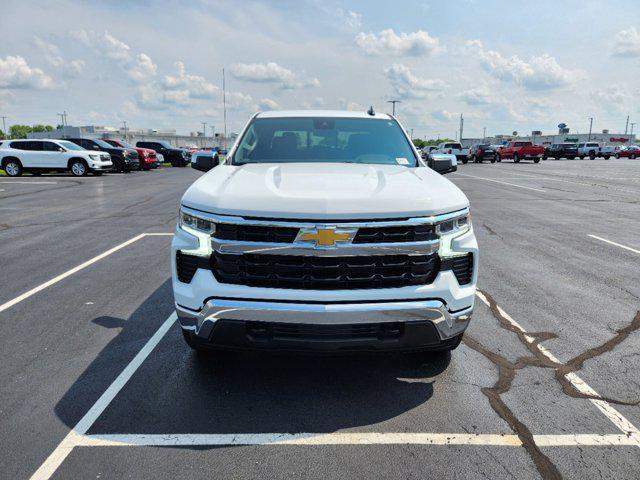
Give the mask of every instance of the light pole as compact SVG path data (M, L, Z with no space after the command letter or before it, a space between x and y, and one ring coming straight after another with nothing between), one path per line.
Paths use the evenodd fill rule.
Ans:
M629 115L628 115L626 120L625 131L625 135L626 135L628 131L629 121Z
M633 136L633 133L634 127L636 123L634 122L630 123L631 126L630 135Z
M403 103L399 100L390 100L386 102L392 104L392 115L395 116L395 111L396 103Z
M591 139L592 128L593 122L593 117L590 117L590 124L588 137L588 141L592 140Z
M127 122L125 121L123 121L124 129L124 139L126 143L127 141Z
M2 116L3 124L3 131L4 139L8 139L9 138L8 133L6 129L6 116Z
M483 142L486 138L486 127L483 127Z
M201 122L203 126L203 132L202 147L206 146L205 145L206 133L206 128L207 122Z

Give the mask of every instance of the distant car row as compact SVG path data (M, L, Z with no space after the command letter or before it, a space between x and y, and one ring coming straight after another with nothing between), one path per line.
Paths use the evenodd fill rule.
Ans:
M530 160L538 164L540 160L565 158L570 159L581 158L579 159L602 157L607 160L613 156L617 158L640 158L640 146L634 145L623 147L616 147L608 145L603 146L596 142L574 143L561 143L544 146L536 145L529 141L512 141L503 145L477 144L466 149L458 142L443 142L436 146L426 146L421 151L422 157L426 159L435 154L445 154L454 155L458 161L465 164L469 162L480 163L487 161L493 163L508 159L518 163L522 160Z
M68 138L63 140L57 139L49 139L7 140L0 142L0 166L10 176L18 176L25 172L37 174L49 171L68 171L77 176L83 176L89 173L100 175L106 171L128 172L132 170L147 170L158 167L162 162L170 162L172 166L181 167L189 164L191 153L185 150L175 148L165 142L154 142L140 141L134 146L122 141L110 139L105 140L85 138Z

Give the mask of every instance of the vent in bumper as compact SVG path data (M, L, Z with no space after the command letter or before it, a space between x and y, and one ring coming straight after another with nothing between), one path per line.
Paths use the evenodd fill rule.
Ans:
M210 268L209 263L209 259L197 256L181 253L183 252L177 251L176 258L177 276L179 281L185 283L190 283L198 268Z
M442 261L442 270L452 270L460 285L465 285L471 282L473 274L473 254L470 253L464 256L449 258Z

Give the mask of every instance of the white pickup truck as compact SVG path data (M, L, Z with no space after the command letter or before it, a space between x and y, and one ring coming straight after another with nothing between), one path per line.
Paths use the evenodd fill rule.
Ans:
M197 180L182 197L178 222L172 244L172 282L176 310L186 343L197 351L245 348L332 350L452 350L459 344L473 311L478 264L478 248L472 227L467 198L459 188L425 164L398 121L390 115L374 113L372 109L367 112L327 111L261 112L252 117L223 162Z
M600 155L601 147L599 143L595 142L584 142L577 145L579 159L583 159L588 156L590 159L594 159Z
M466 164L468 161L469 148L463 148L461 144L457 142L441 142L433 153L438 153L455 155L458 161Z

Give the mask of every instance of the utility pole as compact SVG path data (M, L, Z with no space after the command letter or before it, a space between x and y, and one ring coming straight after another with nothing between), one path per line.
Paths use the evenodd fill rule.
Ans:
M633 122L629 125L631 125L631 128L630 135L633 136L633 132L635 124L637 123Z
M395 108L397 103L403 103L399 100L390 100L386 102L392 104L392 115L395 116Z
M412 127L411 132L411 140L413 140L414 134L414 130Z
M462 114L460 114L460 124L459 133L459 137L458 141L460 142L462 141L464 124L464 119Z
M588 141L592 140L591 139L592 128L593 122L593 117L590 117L590 124L588 137Z
M486 138L486 127L483 127L483 142Z
M125 121L123 121L124 127L124 139L126 143L128 141L127 136L127 122Z
M8 131L7 133L6 126L6 116L2 116L3 126L3 130L4 138L7 139L9 138Z
M223 105L224 127L224 145L225 149L227 148L226 144L227 132L227 128L226 107L226 89L225 74L225 70L223 67L222 71L223 77Z
M202 147L206 146L205 145L206 135L206 128L207 122L201 122L203 126L203 130Z
M628 131L629 121L629 115L628 115L626 120L625 131L625 135L626 135Z

